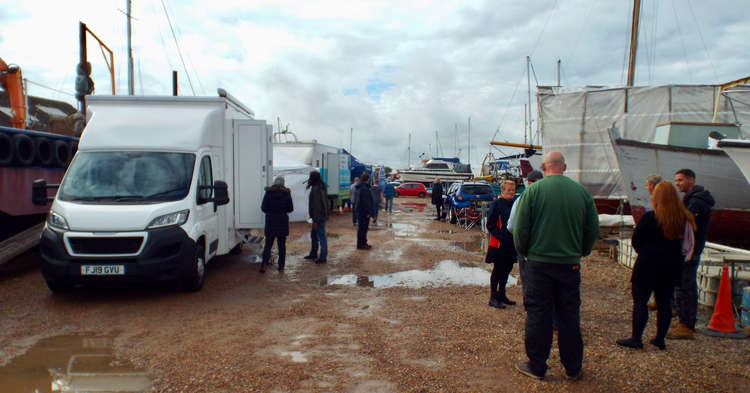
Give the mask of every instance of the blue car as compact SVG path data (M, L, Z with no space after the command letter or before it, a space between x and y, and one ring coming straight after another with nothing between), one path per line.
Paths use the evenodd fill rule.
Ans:
M493 188L488 184L481 182L464 182L462 183L454 183L449 187L445 197L445 209L447 210L448 220L452 223L456 223L457 220L461 220L474 217L465 217L467 214L474 215L478 214L477 203L490 203L494 198Z

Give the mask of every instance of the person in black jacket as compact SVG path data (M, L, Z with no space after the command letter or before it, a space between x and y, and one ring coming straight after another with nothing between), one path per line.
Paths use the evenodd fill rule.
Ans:
M438 177L436 178L434 184L433 182L432 191L431 202L435 205L437 214L436 220L440 220L442 217L441 209L442 209L444 201L443 200L443 185Z
M355 193L356 197L354 204L357 217L358 230L357 231L357 249L362 249L366 250L372 248L367 242L367 233L369 226L369 219L372 217L374 205L369 183L369 173L365 172L361 175L360 182L357 184Z
M648 320L647 302L653 291L656 300L657 308L657 333L650 343L662 350L666 349L665 340L672 316L671 303L674 288L679 280L681 267L687 257L683 253L683 239L687 230L695 229L695 221L690 211L685 208L671 182L663 181L656 186L652 195L652 206L654 210L646 212L639 220L632 237L632 245L638 255L632 271L631 282L633 306L632 334L630 338L616 340L618 345L633 348L642 348L642 335Z
M508 305L517 304L506 296L506 286L509 275L517 258L512 234L507 229L508 221L514 201L516 186L515 182L507 180L501 184L501 196L492 203L488 217L486 227L491 236L485 262L494 264L490 279L491 294L489 304L490 306L501 309Z
M689 169L680 169L675 174L675 185L679 191L685 193L683 200L685 207L693 214L696 224L695 245L692 259L682 266L680 281L677 288L675 302L680 322L670 332L667 337L671 339L692 339L696 323L698 299L696 276L700 261L700 257L705 245L710 220L711 210L715 202L710 192L703 187L695 184L695 172Z
M290 190L284 186L284 177L278 176L271 187L266 187L261 209L266 214L265 219L265 243L263 253L263 258L260 269L261 273L265 272L265 266L269 263L272 246L275 238L277 244L279 253L278 258L278 269L280 272L284 270L286 249L285 248L285 242L289 232L289 222L288 213L293 212L293 202L291 196Z

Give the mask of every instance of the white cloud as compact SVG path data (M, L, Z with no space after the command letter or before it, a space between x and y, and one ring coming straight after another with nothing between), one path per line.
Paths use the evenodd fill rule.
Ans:
M604 2L593 0L466 1L452 0L433 1L227 0L209 2L164 0L188 73L184 69L160 0L134 0L133 43L137 94L171 94L171 70L178 70L181 94L191 94L188 75L197 94L212 94L222 86L275 125L277 115L301 137L349 148L349 128L354 128L354 153L362 160L398 167L406 164L408 134L412 132L412 159L435 144L435 133L438 129L444 154L453 154L458 143L466 160L467 118L472 117L472 164L477 167L498 127L502 128L496 139L523 140L523 108L526 98L525 57L530 54L539 84L555 84L555 62L562 58L562 81L564 85L621 84L630 22L631 2ZM745 3L729 0L719 8L709 2L667 0L645 4L636 78L637 84L692 83L718 83L746 76L745 41L750 29L738 11ZM37 0L21 2L0 12L0 42L6 62L19 64L29 80L72 93L78 57L78 20L85 22L114 52L118 95L127 92L124 0L68 1ZM109 94L109 76L98 48L90 37L88 50L98 94ZM71 97L33 86L31 94L72 101Z

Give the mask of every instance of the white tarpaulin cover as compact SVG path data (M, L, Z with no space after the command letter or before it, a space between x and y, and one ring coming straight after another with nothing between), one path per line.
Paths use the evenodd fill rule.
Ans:
M572 89L568 88L538 86L537 95L541 131L544 151L557 150L563 153L567 166L566 175L586 186L595 198L622 198L626 196L622 187L622 178L608 134L608 128L617 127L622 138L645 142L652 142L657 124L669 122L690 122L707 123L712 122L714 107L718 86L710 85L669 85L667 86L619 88L589 87ZM747 124L750 119L750 94L740 95L750 91L742 88L733 88L727 95L732 98L731 102L722 96L716 122ZM744 139L750 137L750 132L747 127L740 127Z
M294 211L289 216L291 222L297 222L306 221L308 217L308 198L309 190L306 189L306 181L309 176L310 171L315 168L298 161L284 153L274 145L273 158L273 173L274 179L278 176L284 176L286 188L290 188L294 207Z

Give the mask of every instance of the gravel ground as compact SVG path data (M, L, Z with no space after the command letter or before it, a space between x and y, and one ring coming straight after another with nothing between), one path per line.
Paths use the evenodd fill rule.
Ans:
M445 223L432 221L433 209L401 202L424 203L424 199L398 198L392 217L381 213L381 221L369 234L372 251L355 250L355 231L349 215L333 216L329 224L329 263L319 266L302 259L309 249L308 225L304 223L293 223L288 243L287 271L283 274L272 270L260 275L251 249L241 255L216 258L209 266L207 283L201 292L188 294L154 286L123 288L80 288L68 295L52 295L44 284L32 253L24 257L31 269L0 273L0 365L9 365L41 339L60 335L92 333L114 337L114 352L118 359L146 370L153 381L153 392L505 392L610 391L637 392L750 391L750 340L730 340L698 335L691 341L667 341L667 352L648 345L643 351L616 347L614 340L629 335L631 302L627 269L608 258L608 243L600 242L596 251L582 263L582 322L585 347L583 380L572 382L564 381L557 348L553 348L545 381L534 381L514 371L514 362L526 360L523 341L525 313L521 304L501 310L488 307L488 285L409 288L373 288L365 276L389 274L414 269L432 270L441 260L456 260L464 267L490 268L484 263L480 231L464 231ZM357 285L327 285L332 276L358 275ZM521 300L520 286L508 288L509 298ZM655 317L653 313L645 337L655 333Z

